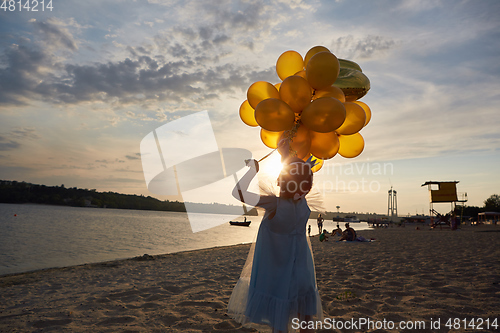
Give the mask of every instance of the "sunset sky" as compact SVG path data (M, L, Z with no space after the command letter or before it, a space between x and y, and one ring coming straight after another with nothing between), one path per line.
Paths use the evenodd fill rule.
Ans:
M361 132L366 141L365 150L359 157L348 159L337 156L327 162L315 180L318 190L323 192L326 210L350 212L387 212L387 191L393 186L397 192L399 215L428 213L428 191L420 185L429 180L458 180L458 192L468 192L469 205L481 206L491 194L500 194L500 2L495 0L457 1L356 1L299 1L197 1L181 0L94 1L52 0L53 11L0 10L0 179L137 194L151 195L144 180L139 149L141 140L151 131L168 122L204 110L208 110L218 146L249 149L257 159L271 151L260 142L259 129L246 126L239 118L238 108L246 98L246 90L254 81L280 82L275 70L276 59L285 51L294 50L303 55L313 46L324 45L339 57L357 62L371 81L371 90L362 100L372 109L372 121ZM342 191L342 182L351 183L351 190Z

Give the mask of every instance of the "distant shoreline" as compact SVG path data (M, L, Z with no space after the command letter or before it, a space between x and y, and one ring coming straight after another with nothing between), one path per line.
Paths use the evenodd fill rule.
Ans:
M161 210L147 209L125 208L103 207L79 206L61 205L45 203L34 203L28 202L18 203L4 202L0 202L0 204L24 205L33 205L40 206L59 207L78 208L91 209L95 209L118 210L122 210L145 211L161 212L184 213L188 213L185 211L179 211ZM200 211L202 212L195 212L193 213L208 214L235 215L227 212L206 212ZM260 215L247 214L243 214L240 216L258 216Z
M151 196L123 194L114 192L99 192L94 189L67 188L63 185L59 186L49 186L16 181L0 180L0 203L25 204L23 203L44 204L58 206L84 207L93 208L107 208L141 210L186 212L186 210L184 202L166 200L162 201ZM195 203L190 204L190 211L202 213L229 214L236 214L241 215L241 206L230 205L214 203L209 204ZM253 208L249 207L248 216L256 216L258 212Z

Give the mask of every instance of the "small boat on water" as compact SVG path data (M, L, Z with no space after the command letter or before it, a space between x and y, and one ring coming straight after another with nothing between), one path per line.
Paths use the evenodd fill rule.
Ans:
M241 226L249 226L251 222L252 221L229 221L230 225Z

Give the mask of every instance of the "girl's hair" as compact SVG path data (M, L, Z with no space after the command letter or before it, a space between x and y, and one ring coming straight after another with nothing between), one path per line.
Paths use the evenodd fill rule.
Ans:
M278 179L278 184L280 187L280 193L284 194L285 193L293 195L297 193L301 195L306 194L311 190L312 186L313 175L310 164L306 163L299 158L295 157L291 157L285 160L283 168Z

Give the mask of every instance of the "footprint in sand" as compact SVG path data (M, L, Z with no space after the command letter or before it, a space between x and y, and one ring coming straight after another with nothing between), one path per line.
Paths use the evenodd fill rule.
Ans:
M160 307L161 306L157 303L153 302L148 302L146 303L145 303L140 307L144 310L151 311L149 310L154 310Z
M33 323L33 326L40 329L55 326L62 326L70 324L72 321L72 319L55 319L53 320L43 320L37 321Z
M110 317L101 321L97 325L101 326L121 324L127 324L132 322L136 320L136 318L135 317L127 316L123 316L119 317Z

